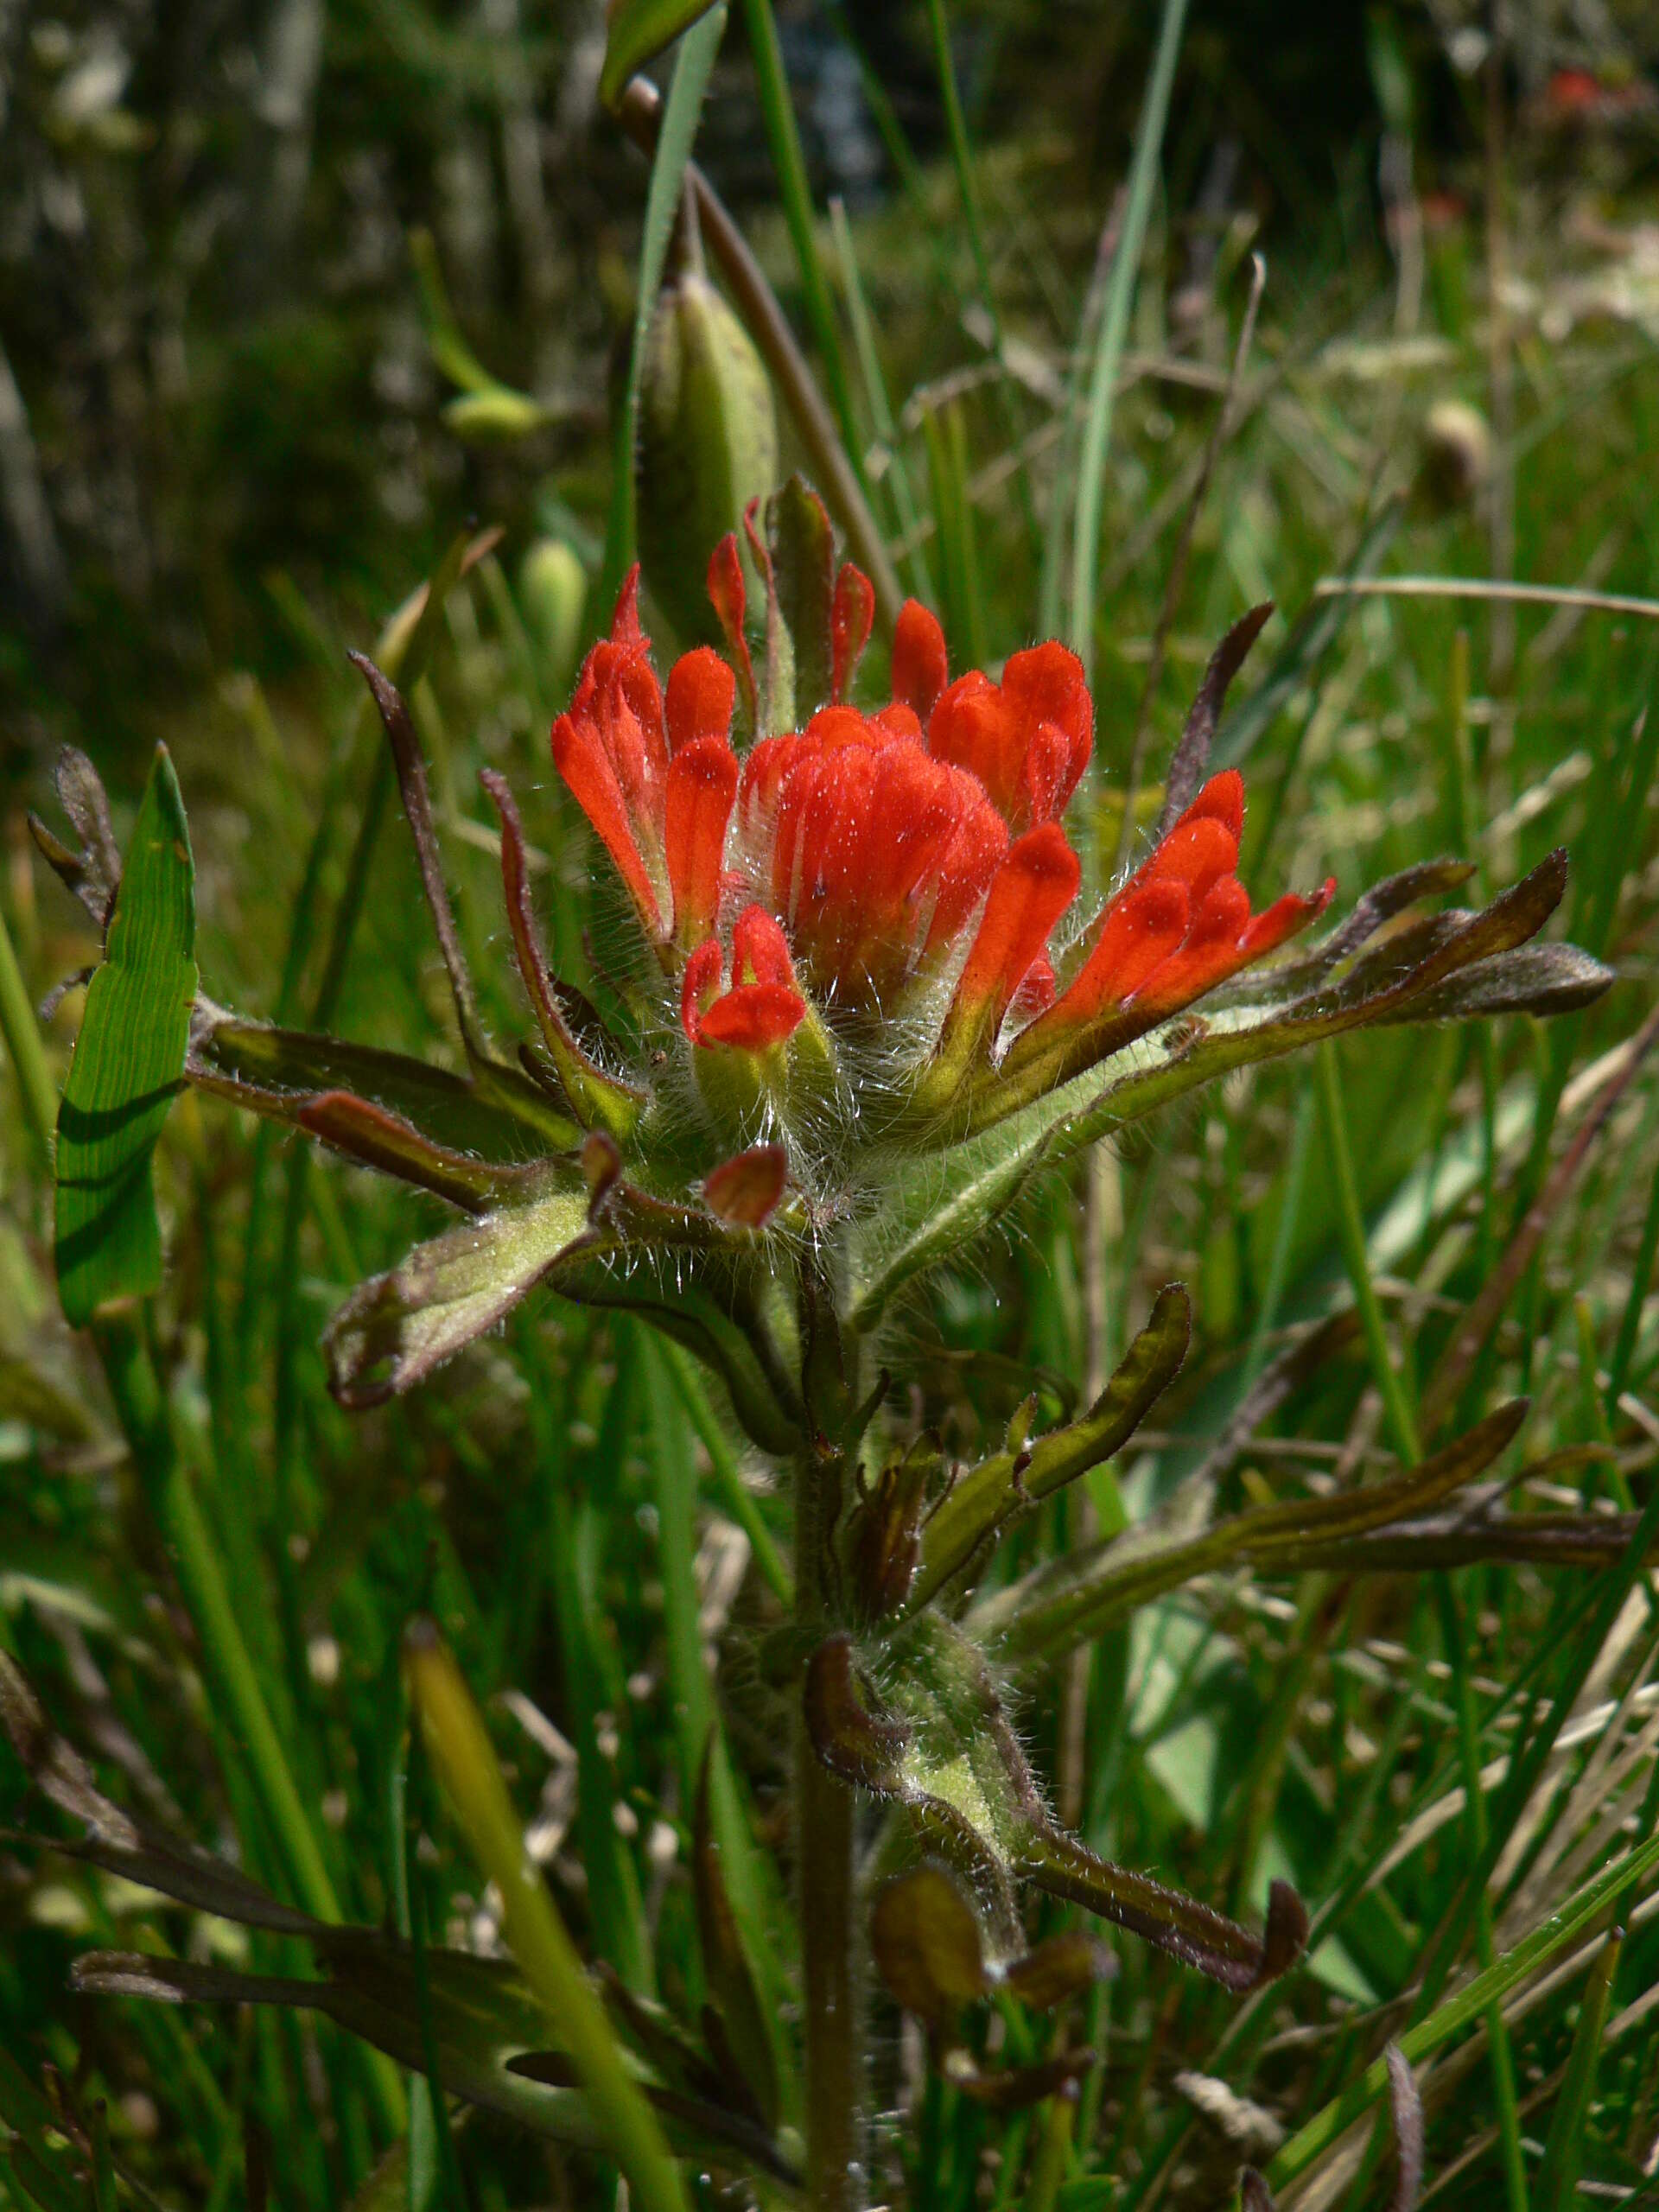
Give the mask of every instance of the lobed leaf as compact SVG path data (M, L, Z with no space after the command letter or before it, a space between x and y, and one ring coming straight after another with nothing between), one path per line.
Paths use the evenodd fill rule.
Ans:
M1173 754L1166 779L1164 805L1154 836L1154 844L1162 841L1197 793L1205 776L1220 712L1230 684L1274 609L1271 601L1255 606L1230 628L1211 656Z
M825 1638L808 1663L804 1702L809 1737L820 1760L845 1780L906 1807L923 1848L942 1858L969 1883L1004 1955L1020 1947L1014 1885L1024 1878L1116 1923L1230 1989L1246 1992L1286 1971L1304 1948L1308 1922L1300 1900L1287 1884L1274 1885L1266 1932L1260 1937L1212 1909L1098 1857L1052 1820L1005 1713L984 1656L974 1642L934 1614L913 1621L896 1649L890 1704L875 1697L845 1634ZM963 1923L932 1891L937 1961L912 1948L899 1964L913 1991L931 1974L940 1977L938 2001L966 1977ZM1060 1965L1033 1971L1037 1986Z
M1022 1663L1052 1660L1152 1599L1205 1573L1250 1566L1271 1572L1297 1571L1316 1545L1344 1545L1421 1514L1465 1485L1494 1460L1518 1433L1529 1404L1519 1399L1494 1412L1459 1440L1414 1470L1330 1497L1301 1497L1249 1510L1191 1536L1171 1537L1156 1530L1132 1530L1034 1570L1020 1582L982 1602L969 1617L971 1630L1002 1657Z

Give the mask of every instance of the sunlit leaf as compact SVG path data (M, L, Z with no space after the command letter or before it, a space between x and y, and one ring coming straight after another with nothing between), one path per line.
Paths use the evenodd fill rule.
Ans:
M105 1301L152 1294L162 1282L162 1250L151 1179L151 1155L182 1076L196 983L194 885L188 833L176 779L166 747L158 746L130 846L108 934L105 962L92 978L60 1111L56 1154L56 1254L60 1300L67 1320L83 1325Z

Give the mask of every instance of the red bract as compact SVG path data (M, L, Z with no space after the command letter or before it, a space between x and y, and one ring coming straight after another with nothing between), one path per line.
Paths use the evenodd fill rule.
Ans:
M810 1013L809 992L855 1034L884 1018L933 1006L939 1019L914 1097L938 1108L979 1069L1063 1079L1096 1033L1112 1041L1167 1017L1281 944L1322 911L1332 890L1286 898L1256 916L1236 874L1243 809L1243 780L1232 771L1212 778L1066 958L1050 941L1077 896L1082 871L1060 822L1092 751L1093 706L1077 658L1052 642L1013 655L998 683L975 670L950 683L944 638L934 616L912 601L895 628L891 703L871 713L846 699L870 630L874 594L858 569L842 568L829 606L830 702L794 729L760 735L740 766L729 734L740 690L752 723L760 708L744 626L743 568L732 537L710 562L709 589L737 668L705 646L677 662L663 697L638 620L636 575L623 588L611 638L593 649L553 741L556 764L613 860L658 956L678 977L682 1028L698 1053L770 1053L790 1045ZM820 1022L811 1031L821 1055L834 1050Z
M1035 1050L1054 1033L1080 1030L1131 1007L1148 1023L1179 1010L1244 966L1274 950L1324 912L1336 887L1331 878L1310 898L1290 893L1253 917L1249 896L1236 874L1244 808L1243 781L1237 771L1229 769L1211 779L1137 873L1106 907L1088 956L1067 989L1020 1039L1022 1054Z

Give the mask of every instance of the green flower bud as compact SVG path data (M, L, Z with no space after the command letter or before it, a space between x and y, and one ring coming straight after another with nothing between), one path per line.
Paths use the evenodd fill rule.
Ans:
M543 655L546 684L550 694L563 696L573 675L582 639L582 621L588 588L586 569L574 549L561 538L538 538L524 554L518 574L519 599L524 619Z
M653 595L685 642L721 643L704 583L709 556L727 532L740 531L745 505L772 489L778 467L778 434L772 395L762 361L737 317L706 278L687 273L663 292L642 365L637 465L639 553Z

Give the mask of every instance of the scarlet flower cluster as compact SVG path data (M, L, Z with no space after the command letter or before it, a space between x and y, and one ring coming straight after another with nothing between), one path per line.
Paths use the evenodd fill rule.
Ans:
M976 670L950 682L943 629L927 608L907 601L895 626L889 702L865 712L849 696L873 623L874 594L861 573L844 565L833 592L833 696L797 729L760 734L741 760L731 741L741 687L753 726L757 690L744 630L743 577L734 538L725 540L711 561L709 584L731 658L702 646L677 660L663 690L639 618L637 569L624 584L609 638L594 648L551 736L554 763L613 861L646 936L677 988L681 1025L701 1073L709 1055L747 1055L774 1077L805 1033L823 1065L834 1038L933 1011L913 1094L941 1110L972 1084L1039 1068L1070 1073L1094 1040L1105 1051L1174 1014L1289 938L1325 909L1334 884L1255 912L1236 873L1245 797L1236 771L1214 775L1082 936L1060 949L1055 935L1078 894L1082 871L1062 822L1093 750L1093 705L1077 657L1055 642L1014 654L998 683Z

